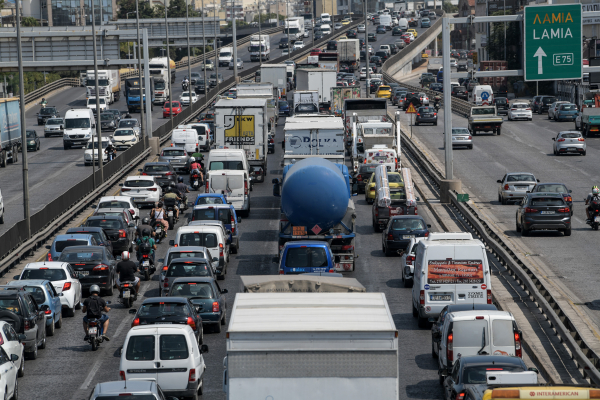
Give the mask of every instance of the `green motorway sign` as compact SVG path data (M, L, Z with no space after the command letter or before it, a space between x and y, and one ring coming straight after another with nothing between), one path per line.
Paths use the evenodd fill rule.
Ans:
M534 6L526 6L524 12L524 73L526 81L541 80L582 79L582 9L580 3L570 4Z

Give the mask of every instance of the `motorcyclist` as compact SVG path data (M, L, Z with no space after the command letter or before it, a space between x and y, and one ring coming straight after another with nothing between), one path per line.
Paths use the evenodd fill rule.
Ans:
M136 226L136 236L138 237L142 237L143 229L147 229L151 232L151 236L154 237L155 235L152 229L151 225L150 218L146 217L143 217L141 225Z
M133 300L137 299L137 294L140 288L140 281L139 277L136 277L135 274L138 270L136 263L130 260L130 255L128 251L123 251L122 255L122 259L118 264L117 262L116 271L119 274L117 280L117 284L119 292L119 297L121 297L121 282L135 282L135 286L136 294Z
M438 95L437 94L434 98L434 107L436 110L439 109L441 100L441 97Z
M592 207L591 203L594 202L600 202L600 189L596 185L592 187L592 193L588 194L587 198L585 202L585 205L587 205L586 211L587 221L591 221L590 211L592 211Z
M165 219L165 211L163 207L163 203L159 201L157 205L157 207L151 209L150 214L151 218L156 222L160 222L163 226L164 227L165 237L167 236L167 232L169 227L169 223Z
M182 84L183 91L184 90L188 90L187 89L189 86L189 81L187 77L187 76L183 79Z
M113 143L109 142L105 150L105 152L108 156L108 161L110 161L116 158L116 148L111 144Z
M191 156L191 158L193 158L197 161L201 161L203 158L204 157L200 152L198 147L196 147L195 151ZM191 162L191 159L190 160Z
M99 286L94 284L90 288L90 297L85 300L81 311L87 315L83 317L83 326L85 334L84 341L89 340L88 327L88 319L97 319L103 324L103 333L102 338L107 341L111 340L107 335L107 331L109 324L109 318L106 314L102 314L102 311L109 312L110 310L105 300L99 297L100 290Z
M41 103L40 103L42 107L45 107L47 104L47 100L44 98L42 98Z
M187 204L187 197L186 193L190 193L188 186L189 185L184 184L183 181L183 177L179 176L178 178L178 182L176 186L176 188L185 203Z
M191 157L190 160L190 185L192 185L192 181L195 170L199 174L200 178L201 183L202 182L204 181L204 177L202 172L202 168L201 164L196 161L195 157Z
M170 185L167 190L168 190L166 194L164 195L162 200L166 202L166 200L175 200L175 206L174 204L175 212L175 218L178 219L179 217L179 208L176 203L182 200L180 196L178 194L174 186L175 185Z
M141 258L141 250L140 248L142 243L149 243L151 250L149 255L154 264L155 258L155 252L157 248L156 244L154 240L151 236L152 230L147 228L143 228L141 237L136 240L136 245L137 243L136 249L138 256L138 260L142 259Z

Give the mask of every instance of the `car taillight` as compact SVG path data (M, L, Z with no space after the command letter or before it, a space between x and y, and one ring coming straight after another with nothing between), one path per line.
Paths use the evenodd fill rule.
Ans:
M50 253L48 253L47 256L47 261L53 261L52 257Z
M93 271L106 271L110 268L107 265L103 264L98 264L100 265L96 265L93 269Z
M132 216L135 216L135 210L131 209L129 209L129 213L130 212Z
M524 110L531 111L531 108L527 108Z
M556 141L559 142L563 142L566 140L564 138L560 138Z
M526 213L534 213L539 211L537 209L529 208L531 207L526 207L525 212Z
M125 371L121 371L123 370L119 371L119 373L121 380L126 380L126 378Z
M437 113L434 112L434 116L437 116Z
M577 139L579 140L577 141L583 141L581 142L585 141L585 139L581 137Z
M420 116L420 113L415 114L418 116Z
M149 188L146 190L156 192L157 190L157 188Z
M284 275L284 271L281 269L280 268L279 273L280 275Z
M223 250L223 245L221 242L219 245L220 257L224 257Z
M492 293L491 289L487 289L487 304L492 304Z
M451 333L448 335L447 342L447 364L449 365L453 360L453 333Z
M234 233L235 233L235 222L232 214L231 219L231 232Z
M127 236L126 231L122 229L120 230L119 231L119 238L126 238Z
M206 179L205 189L205 193L209 193L209 181L210 180Z
M362 181L363 179L361 175L359 175L361 174L357 175L357 181Z
M343 251L349 251L354 250L354 246L352 245L343 245L341 249Z
M166 276L164 279L164 283L163 286L167 288L168 288L169 284L168 285L169 280Z
M515 355L520 358L522 358L522 353L521 340L519 332L514 331L515 347Z
M144 172L140 175L147 176L148 176L148 174Z
M562 213L570 213L570 209L568 207L566 208L561 208L557 210L557 212Z
M213 301L212 307L212 311L215 312L219 312L220 308L219 303L215 301L214 303Z
M131 189L126 188L122 188L121 191L122 192L127 192L131 190Z
M195 369L190 369L189 372L189 376L188 381L191 382L195 382L196 378Z
M504 185L504 190L509 190L509 185L507 184Z
M406 260L406 264L411 265L412 265L412 264L415 260L415 256L407 256Z
M244 182L244 194L247 195L248 195L248 182L246 179Z
M188 317L186 323L188 325L193 329L191 330L195 330L196 328L195 321L192 319L194 318Z
M24 323L24 330L26 331L31 329L32 325L28 320L25 320Z
M387 237L388 240L394 240L394 237L392 233L389 233Z
M463 392L459 393L457 393L455 400L463 400L465 396L465 393Z
M565 201L570 202L572 202L572 197L570 196L566 196L565 199Z
M174 173L170 171L166 173L165 176L170 176L174 175Z
M63 290L63 292L69 290L71 287L71 282L65 282L63 286L62 292Z
M272 137L269 142L269 143L274 144L274 140Z
M139 325L140 324L140 320L139 318L135 318L132 323L131 326L132 328Z
M426 291L422 290L421 289L419 298L420 304L420 305L424 305L425 303L425 292Z

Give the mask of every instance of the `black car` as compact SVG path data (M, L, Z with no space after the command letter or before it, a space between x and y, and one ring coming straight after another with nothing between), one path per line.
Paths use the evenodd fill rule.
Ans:
M509 109L510 109L510 105L506 97L498 97L493 99L493 103L496 107L498 116L499 115L508 115Z
M350 73L351 71L349 65L346 63L340 63L339 67L339 71L342 72Z
M101 130L109 130L113 131L117 129L118 121L113 113L107 113L103 112L100 115Z
M355 176L358 186L358 193L364 193L367 184L371 176L375 171L378 165L379 164L361 164ZM359 149L359 151L364 151L364 149Z
M379 50L381 51L376 51L374 56L377 56L381 58L382 62L384 62L389 58L389 54L387 51Z
M205 94L207 90L206 87L205 82L203 78L199 79L198 79L196 86L194 88L195 93L198 94Z
M73 268L82 286L82 289L88 289L93 285L98 285L106 296L112 296L114 287L116 283L116 266L117 262L110 251L105 246L72 246L64 249L59 258L58 261L68 262Z
M392 251L405 250L409 243L411 238L418 237L426 237L430 234L428 229L432 226L427 224L423 217L416 215L398 215L390 217L386 227L383 231L382 236L382 247L385 254L388 255Z
M461 99L468 100L468 91L465 87L461 86L455 86L452 88L451 95L453 96Z
M358 35L356 30L352 29L351 29L347 32L347 36L350 40L350 38L357 38L357 34Z
M327 50L337 50L337 41L333 40L332 40L327 43Z
M211 277L185 277L185 278L176 278L169 292L169 298L172 296L178 296L187 298L192 304L195 310L202 319L204 326L211 326L214 332L220 333L222 328L226 324L227 316L227 303L224 294L228 293L228 289L221 289L217 281Z
M274 136L273 134L269 134L268 137L268 154L271 153L271 154L274 153L275 149L275 145Z
M30 359L37 359L38 348L43 349L46 347L46 322L45 311L50 309L48 305L38 306L33 296L22 287L6 286L0 286L0 321L5 321L12 327L24 346L24 350L28 355Z
M280 39L278 46L280 49L289 47L288 46L288 37L286 36Z
M379 79L371 79L370 82L370 89L369 87L370 93L376 93L379 87L379 86L383 85L383 81Z
M405 99L402 104L401 106L399 102L398 108L402 107L403 111L406 111L411 103L412 103L414 108L417 109L422 106L421 99L419 92L407 92Z
M368 38L367 38L369 42L373 42L377 41L377 37L375 33L368 33Z
M199 345L203 344L203 323L202 319L189 299L185 297L154 297L145 299L138 310L130 310L129 312L135 315L131 327L160 324L160 325L171 324L189 325L193 330Z
M397 88L392 91L392 94L393 92L391 99L393 105L398 105L400 100L402 97L403 94L404 96L407 92L407 89L405 88Z
M27 151L31 150L33 151L37 151L41 148L41 143L36 131L32 129L26 129L26 141Z
M103 229L111 242L113 247L113 255L119 255L124 251L132 251L132 243L135 237L135 223L126 223L123 217L119 216L90 216L82 226L91 227L99 227Z
M41 109L37 115L37 124L40 125L45 125L46 121L47 120L51 118L56 118L60 117L60 113L59 112L55 106L48 106L41 108Z
M533 230L557 230L563 232L565 236L571 236L571 210L561 193L535 192L537 193L528 193L519 204L516 214L516 231L521 233L524 236L528 236Z
M398 35L402 35L403 34L403 30L399 27L394 27L392 30L392 36Z
M365 41L364 36L360 38L359 39L359 47L362 48L365 46Z
M121 117L122 117L121 114L120 110L112 108L110 109L106 109L102 112L105 113L112 113L115 117L116 121L120 121Z
M177 176L176 172L172 166L170 162L151 162L145 164L143 169L138 170L142 175L155 176L155 181L163 188L171 183L176 184L177 182Z
M534 193L561 193L565 201L571 210L571 215L573 215L573 209L572 190L568 189L565 184L559 183L537 183L531 192Z
M316 31L314 34L314 38L315 40L322 39L323 37L323 33L320 31Z
M423 106L419 108L418 107L415 121L415 125L419 125L425 123L430 123L437 127L437 113L433 107Z
M398 53L400 49L395 43L390 43L392 44L389 44L391 51L391 55L396 54Z
M366 54L367 54L365 50L361 50L360 53L360 59L361 61L365 61L366 59Z
M457 358L448 377L444 381L443 386L444 394L443 398L447 399L470 398L472 397L461 397L460 394L464 395L469 388L476 385L487 385L487 371L491 370L495 371L518 372L529 370L523 360L519 357L500 355L477 355ZM537 369L533 368L531 370L537 371Z
M108 249L109 253L113 254L113 250L112 243L106 234L104 230L100 227L89 227L79 226L81 227L69 228L65 234L89 234L93 236L96 241L98 245L106 247Z
M439 92L443 93L443 84L441 83L431 83L429 87L430 90Z
M370 65L382 66L383 62L382 58L380 56L374 55L375 56L371 56L369 61Z
M532 113L536 112L541 115L545 112L547 112L551 104L558 100L553 96L536 96L533 98L532 105Z

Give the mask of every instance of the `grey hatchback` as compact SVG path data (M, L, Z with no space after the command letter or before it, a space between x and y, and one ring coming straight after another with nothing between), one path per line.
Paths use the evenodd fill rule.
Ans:
M164 148L160 151L158 162L169 162L175 171L180 172L189 173L189 160L190 158L184 147L173 146Z
M571 236L571 215L570 208L563 197L561 193L528 193L521 202L516 213L516 228L517 232L521 232L522 236L528 236L531 231L536 230L558 230L563 232L565 236Z
M163 280L163 284L159 291L163 295L168 293L176 278L195 277L212 277L216 279L213 273L212 265L205 258L192 257L187 258L180 258L172 260L167 270Z

